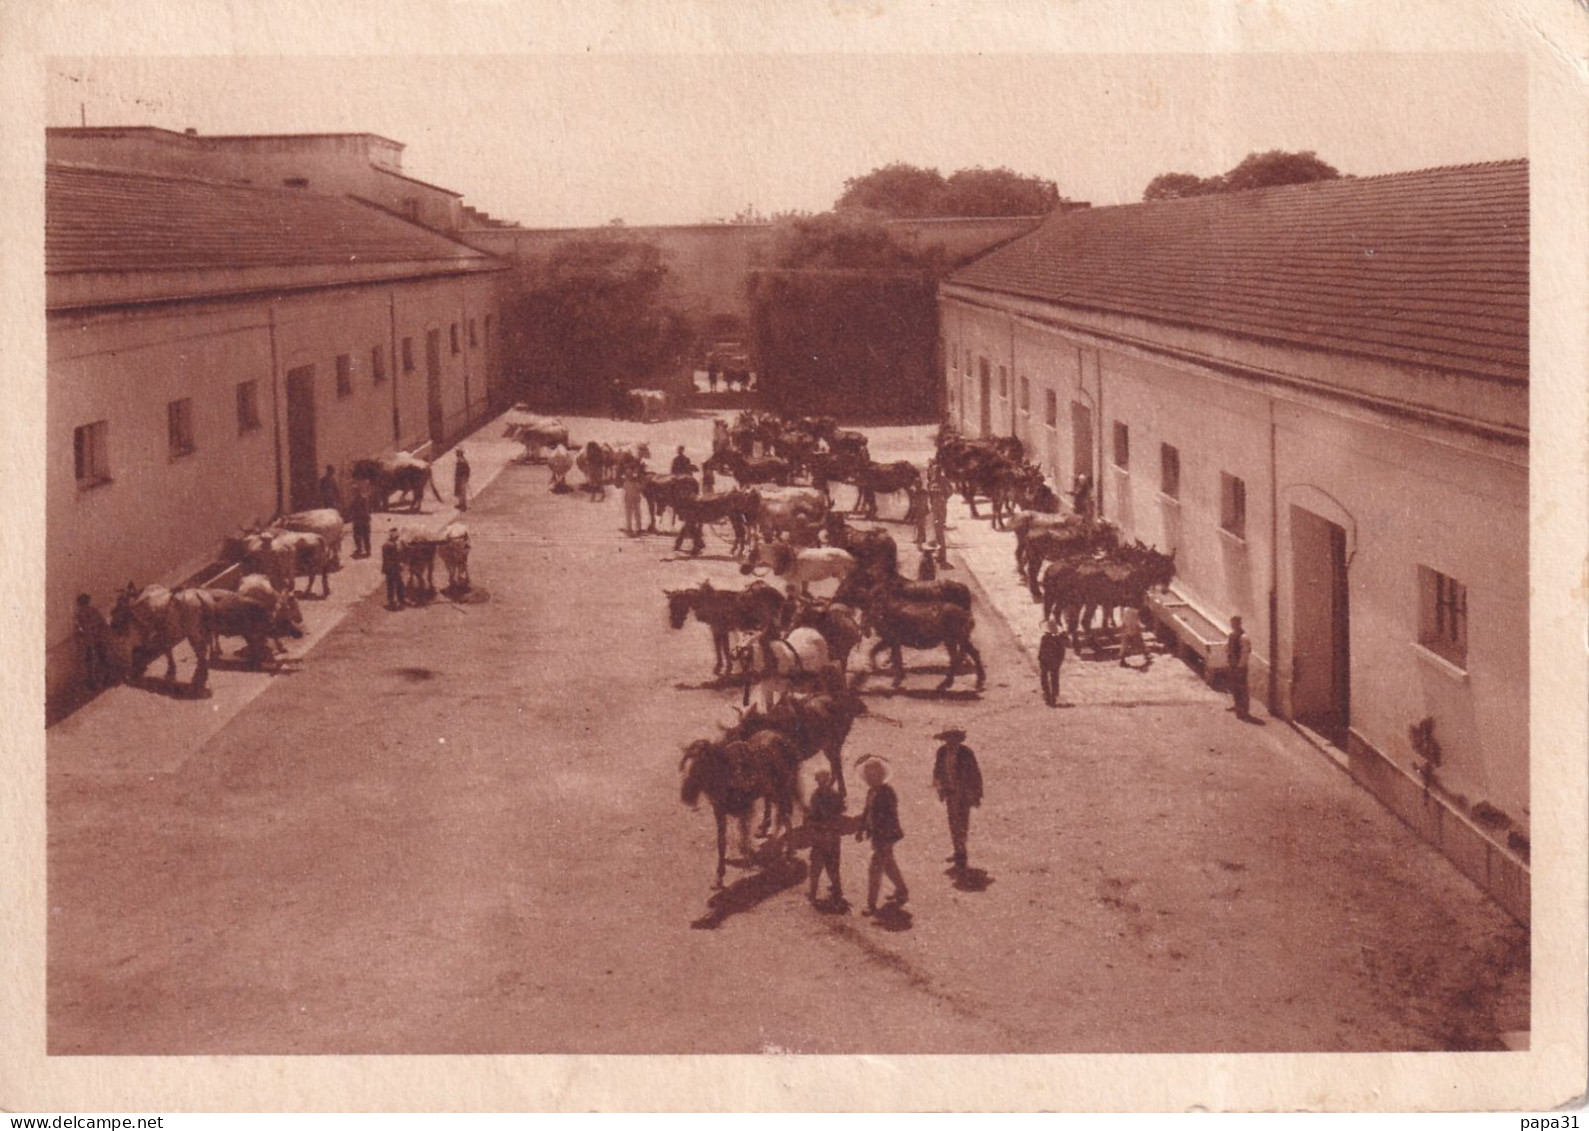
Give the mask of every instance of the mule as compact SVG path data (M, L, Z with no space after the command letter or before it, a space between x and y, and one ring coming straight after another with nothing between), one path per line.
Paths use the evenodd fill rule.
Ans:
M882 594L874 599L863 621L879 638L871 651L871 659L874 664L878 654L886 650L890 653L894 672L893 686L901 686L905 675L901 649L927 650L944 647L948 654L948 672L936 689L943 692L952 686L963 658L969 657L974 665L977 689L981 689L985 682L985 673L980 654L971 639L975 619L968 610L957 605L938 601L916 602Z
M769 729L716 741L701 738L687 745L680 763L682 802L695 808L703 794L712 806L717 832L717 865L713 889L722 889L726 871L726 824L730 815L739 821L742 853L750 855L749 820L757 800L768 801L785 833L792 827L792 815L797 793L798 758L793 743L779 731ZM785 852L792 852L786 835Z
M731 636L733 631L763 633L772 632L777 628L784 602L783 597L772 587L758 581L742 590L718 590L705 580L698 588L666 591L671 628L682 629L692 611L697 620L710 628L714 651L714 676L731 670L733 659Z
M795 684L827 678L831 660L826 640L816 628L796 627L780 638L768 633L759 636L740 648L735 655L744 675L742 705L749 705L752 684L760 683L764 708L769 709L786 696Z
M126 670L128 680L139 679L153 657L164 653L167 663L165 681L172 684L176 682L175 647L186 640L195 655L196 668L188 689L190 694L198 696L204 692L209 674L209 655L213 630L213 609L198 589L170 589L152 584L139 590L130 583L117 597L109 619L112 640L128 659Z

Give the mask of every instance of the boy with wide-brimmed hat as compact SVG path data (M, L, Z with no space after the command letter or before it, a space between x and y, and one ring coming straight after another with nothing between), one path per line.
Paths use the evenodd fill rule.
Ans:
M1056 620L1049 616L1043 622L1038 654L1042 692L1048 707L1058 707L1060 669L1066 654L1066 641Z
M953 853L948 859L956 868L963 869L967 866L967 844L970 810L980 805L983 793L983 780L975 753L963 743L967 733L959 727L948 727L934 736L941 744L936 753L933 775L934 785L940 799L946 806Z
M864 915L876 914L882 876L886 875L893 886L890 902L902 906L908 901L908 887L894 858L894 846L904 835L899 819L897 794L886 782L889 775L887 763L873 755L862 760L860 766L862 776L869 787L856 840L871 838L872 854L868 875L868 900Z

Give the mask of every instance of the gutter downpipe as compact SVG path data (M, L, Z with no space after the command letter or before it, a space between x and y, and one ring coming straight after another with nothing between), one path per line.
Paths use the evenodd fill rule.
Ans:
M1102 377L1101 350L1093 350L1097 395L1098 420L1095 429L1095 439L1096 453L1094 479L1098 502L1098 515L1101 519L1106 517L1105 500L1106 456L1104 450L1105 422L1104 386Z
M274 301L267 307L270 355L271 389L275 478L276 511L277 515L286 513L283 468L281 415L279 389L279 364Z
M392 442L394 450L399 446L401 437L398 382L402 366L402 359L399 355L395 311L395 292L389 292L389 331L390 369L392 386Z
M1270 582L1268 598L1269 633L1268 709L1273 716L1278 710L1278 561L1279 555L1278 530L1277 443L1277 430L1274 399L1271 395L1268 399L1269 415L1270 494L1271 521L1270 526Z

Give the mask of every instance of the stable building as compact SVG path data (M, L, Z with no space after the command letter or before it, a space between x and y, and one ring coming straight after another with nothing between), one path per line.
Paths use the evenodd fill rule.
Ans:
M347 492L352 460L398 450L435 451L505 407L508 397L499 354L501 261L388 209L341 194L164 172L51 161L46 172L47 439L47 691L56 692L76 675L71 605L81 591L101 604L126 582L180 584L205 568L223 535L280 513L319 506L318 478L329 464Z
M1016 435L1062 490L1082 471L1095 479L1097 506L1129 536L1176 553L1174 592L1155 607L1162 621L1217 668L1231 615L1241 615L1253 646L1251 688L1275 715L1301 726L1382 800L1520 918L1528 918L1529 741L1528 554L1529 191L1527 162L1509 161L1065 213L950 276L940 288L940 327L948 418L970 435Z

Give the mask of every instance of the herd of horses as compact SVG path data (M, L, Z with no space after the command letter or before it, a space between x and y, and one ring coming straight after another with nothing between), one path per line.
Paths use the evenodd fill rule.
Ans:
M216 561L238 577L235 588L222 585L168 587L130 583L117 593L105 626L109 637L98 642L119 676L137 681L156 657L166 657L165 683L176 684L175 648L186 642L195 655L196 665L186 691L195 697L205 692L211 665L222 657L223 638L241 638L247 668L258 671L285 649L284 637L302 635L303 616L297 598L312 596L318 578L321 598L330 596L330 575L340 568L345 522L341 511L327 507L286 514L266 525L256 524L221 538ZM435 594L434 566L438 558L446 568L449 590L468 585L469 534L461 523L452 522L437 535L415 527L398 527L397 554L411 593ZM426 485L437 498L430 464L405 452L353 463L352 477L369 485L375 510L404 505L417 512ZM302 594L297 591L298 578L306 579Z
M935 692L947 692L968 664L980 690L986 674L975 643L971 591L952 579L913 580L900 573L898 544L886 529L857 526L849 519L876 513L875 494L918 487L923 473L910 463L879 465L870 460L864 435L840 432L829 419L786 421L768 413L743 413L724 439L722 429L707 469L734 478L734 489L709 494L687 489L674 477L656 479L658 498L666 498L680 525L676 550L692 523L727 520L735 531L730 553L743 559L739 570L783 583L781 589L759 577L738 590L703 581L692 587L666 590L669 625L681 630L692 617L710 629L714 674L741 688L738 722L715 737L696 739L683 752L681 800L694 806L704 795L712 804L718 835L717 887L724 883L727 820L738 819L743 843L757 802L763 805L762 831L788 831L799 802L799 767L805 759L823 755L843 791L842 747L855 718L867 710L859 692L868 673L886 655L896 689L905 679L904 651L946 650L948 667ZM1066 513L1016 438L965 438L946 427L939 432L931 474L940 474L976 515L978 502L987 502L993 526L1015 533L1015 569L1048 616L1066 623L1073 642L1096 644L1091 622L1101 609L1106 625L1114 608L1142 606L1149 590L1168 585L1174 576L1174 556L1121 538L1119 527L1086 513ZM847 515L833 507L829 485L836 481L857 485L856 507ZM852 653L869 640L868 664L851 674ZM812 596L810 586L832 580L831 596Z

